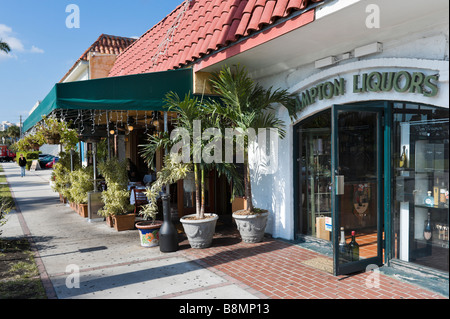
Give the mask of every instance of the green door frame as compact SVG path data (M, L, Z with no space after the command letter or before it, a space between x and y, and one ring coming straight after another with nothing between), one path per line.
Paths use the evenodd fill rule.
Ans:
M391 195L390 188L390 173L391 169L390 156L390 121L390 108L387 102L362 102L348 105L333 105L332 110L332 180L333 188L332 193L336 194L336 173L338 153L337 147L338 133L337 121L338 111L370 111L379 113L377 135L377 143L379 148L382 140L384 145L383 152L378 152L377 156L378 176L378 194L384 194L384 205L378 205L377 222L378 243L377 247L378 252L376 257L366 259L355 262L347 263L344 265L339 265L338 251L339 233L339 221L336 208L338 199L335 194L332 198L332 216L333 230L332 234L333 250L333 269L334 275L346 274L358 271L364 270L367 265L372 264L382 265L382 249L386 247L385 254L385 263L390 253L390 245L384 245L385 241L390 244L390 199ZM383 241L383 230L385 237ZM384 179L384 185L382 184Z

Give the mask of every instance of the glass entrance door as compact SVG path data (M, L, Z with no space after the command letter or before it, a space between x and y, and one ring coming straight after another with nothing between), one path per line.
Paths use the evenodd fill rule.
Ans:
M333 224L334 275L342 275L365 270L367 266L373 264L382 265L383 207L383 141L382 126L383 108L358 106L334 106L332 114L332 166L333 194L332 198Z

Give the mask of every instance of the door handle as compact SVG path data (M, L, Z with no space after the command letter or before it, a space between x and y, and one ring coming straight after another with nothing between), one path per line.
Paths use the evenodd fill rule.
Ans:
M336 195L343 195L344 193L344 175L337 175L335 176L336 190Z

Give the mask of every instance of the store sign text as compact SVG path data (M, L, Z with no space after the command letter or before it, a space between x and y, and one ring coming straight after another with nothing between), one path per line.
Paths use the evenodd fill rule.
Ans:
M427 97L432 97L438 94L438 75L426 75L421 72L411 72L406 71L390 72L379 72L375 71L373 72L353 75L353 93L380 92L386 92L395 91L401 93L415 93L422 94ZM301 109L316 102L318 100L330 99L336 96L344 95L346 92L346 82L344 78L339 78L331 81L327 81L319 84L309 89L302 92L299 97Z

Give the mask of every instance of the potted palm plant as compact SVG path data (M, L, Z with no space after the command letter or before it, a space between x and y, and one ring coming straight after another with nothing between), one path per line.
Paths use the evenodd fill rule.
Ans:
M125 161L121 162L116 158L112 158L98 164L99 173L105 178L107 189L102 192L102 200L104 204L104 207L98 211L98 214L103 216L107 219L107 224L113 227L118 231L121 231L134 229L135 217L133 205L130 205L129 200L130 193L127 189L127 182L128 180Z
M211 81L214 93L219 95L222 103L214 103L210 104L209 113L220 114L222 124L234 128L238 128L244 131L251 129L257 130L263 128L273 128L277 130L278 134L283 139L285 135L284 122L280 120L271 112L273 104L281 104L287 108L291 118L295 118L296 108L296 98L285 90L278 89L272 92L272 88L265 89L260 85L255 83L250 77L246 69L239 66L232 68L225 65L220 71L215 74ZM245 198L247 202L247 208L234 212L232 216L235 220L243 241L246 242L258 242L262 240L267 223L268 211L264 209L254 207L252 195L249 160L249 144L252 142L247 139L243 139L244 163L244 178Z
M183 129L190 138L189 145L194 145L188 149L190 150L188 162L182 162L175 160L174 155L180 154L173 154L166 156L163 169L158 173L156 182L149 191L150 204L149 209L155 202L154 198L158 193L163 185L168 185L186 177L188 173L193 172L194 176L195 189L196 213L184 216L180 220L192 248L205 248L211 245L214 233L218 215L213 213L205 214L205 176L208 170L214 169L218 166L214 163L206 163L203 161L191 163L189 158L196 147L202 150L204 146L209 141L202 140L201 143L194 143L193 139L194 123L195 120L201 121L202 127L209 127L218 125L217 119L207 112L205 107L203 101L188 95L182 100L174 93L167 93L166 100L168 110L177 112L178 116L174 124L176 129ZM142 156L151 167L155 152L159 149L164 148L168 148L180 142L182 138L171 140L167 134L161 134L158 136L149 136L149 144L143 145ZM237 175L233 166L229 166L224 165L218 168L219 173L224 173L231 181L231 177ZM157 207L153 205L153 210Z

